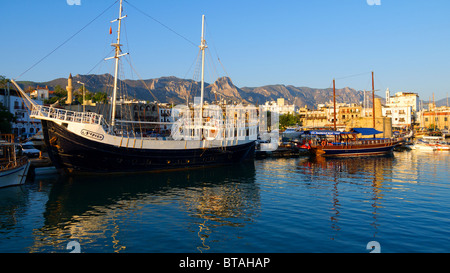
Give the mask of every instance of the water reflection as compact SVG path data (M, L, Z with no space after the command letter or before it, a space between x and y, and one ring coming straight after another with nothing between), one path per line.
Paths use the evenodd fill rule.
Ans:
M24 193L24 189L20 186L16 187L9 187L0 189L0 233L6 233L11 230L15 228L17 224L19 215L24 213L23 209L29 202L28 198Z
M447 201L450 190L448 181L450 157L448 153L423 153L411 152L394 153L394 157L376 157L337 159L319 158L266 159L249 164L180 172L119 176L96 176L68 178L58 176L40 179L19 187L0 189L0 252L67 252L66 247L71 240L79 241L82 252L245 252L366 252L366 246L368 241L379 241L384 252L448 252L450 208Z
M370 194L368 199L371 203L372 213L372 220L371 225L373 229L373 237L377 236L379 224L377 223L379 212L384 194L385 187L383 183L387 180L391 180L393 167L396 161L394 155L387 155L385 156L359 157L347 158L334 158L314 157L299 161L297 168L300 172L308 176L314 181L329 181L331 194L331 213L330 218L332 233L330 239L334 241L341 228L340 224L341 210L345 209L340 201L341 189L344 195L349 196L351 191L347 186L350 185L356 185L364 190L363 194ZM320 179L316 178L320 175Z
M237 227L244 226L258 214L260 203L259 188L254 184L255 171L254 162L240 165L176 172L169 172L115 176L60 177L58 182L54 184L49 194L44 213L44 225L34 231L35 240L30 249L31 252L64 251L67 241L76 240L84 247L92 245L93 252L99 248L107 252L121 252L128 248L123 232L148 227L149 234L155 229L163 234L171 230L161 231L179 220L170 221L171 217L180 213L188 215L187 224L183 228L198 235L196 246L189 246L200 251L209 250L208 238L215 229L222 226ZM155 211L159 211L172 211L164 215L154 215Z

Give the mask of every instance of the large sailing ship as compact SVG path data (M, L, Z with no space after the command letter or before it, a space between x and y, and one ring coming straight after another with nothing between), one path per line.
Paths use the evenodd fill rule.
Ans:
M26 99L31 105L31 117L42 121L43 133L49 156L56 168L71 173L98 173L141 172L177 169L234 163L253 158L258 131L257 107L238 105L223 106L210 104L206 105L203 100L204 86L204 70L206 42L204 38L204 15L202 19L202 31L200 47L202 58L201 97L194 105L185 105L171 109L174 121L170 124L172 131L170 136L160 137L149 137L120 129L119 124L136 123L136 121L116 120L116 103L118 84L118 74L120 57L127 55L121 51L121 22L126 16L122 15L123 9L121 0L119 10L119 17L114 21L118 22L116 42L111 45L115 48L115 55L109 59L115 59L114 87L111 99L111 117L106 117L95 112L74 111L36 104L12 79L12 81Z

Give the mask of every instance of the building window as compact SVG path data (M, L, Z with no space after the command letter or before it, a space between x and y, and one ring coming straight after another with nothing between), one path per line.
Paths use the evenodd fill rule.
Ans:
M425 121L428 122L428 118L425 118Z

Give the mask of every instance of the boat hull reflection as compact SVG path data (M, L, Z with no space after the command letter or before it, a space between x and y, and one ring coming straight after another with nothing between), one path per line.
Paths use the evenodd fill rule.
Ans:
M259 187L255 183L255 169L254 162L247 162L232 168L216 167L175 172L165 172L148 175L143 174L104 176L67 177L61 176L59 182L55 184L50 192L44 215L45 225L37 231L33 251L44 252L48 248L57 245L63 249L68 237L80 242L86 252L95 252L96 245L101 244L102 251L119 252L135 247L119 240L121 232L131 237L134 229L148 229L148 237L157 236L171 236L180 232L170 232L174 229L185 228L198 235L192 243L196 246L186 245L186 249L180 248L180 251L191 251L196 248L200 251L209 250L208 235L218 226L240 227L252 221L259 211L260 203ZM186 226L180 227L168 219L181 213L187 215ZM167 215L153 215L155 206L168 211ZM133 217L133 226L123 221ZM104 236L98 236L99 232ZM148 252L145 248L142 252Z

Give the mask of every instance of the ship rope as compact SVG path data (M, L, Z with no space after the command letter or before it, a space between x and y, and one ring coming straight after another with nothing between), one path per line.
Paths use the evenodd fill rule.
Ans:
M183 39L194 46L197 47L197 45L189 39L177 32L160 21L150 15L144 11L135 6L129 2L125 0L124 0L126 3L141 13L145 16L159 24L170 31Z
M71 36L64 41L54 49L39 60L27 69L14 80L16 81L20 78L25 74L36 66L55 52L71 40L85 29L104 14L105 13L116 4L119 0L116 0L113 4L108 7L93 19L76 32Z
M229 78L230 78L220 58L216 47L215 44L212 34L209 30L211 28L207 27L206 26L206 31L209 38L207 39L212 42L210 43L212 47L214 50L215 56L216 56L219 63L224 71L226 76ZM205 21L205 25L208 25L208 21L206 19Z

